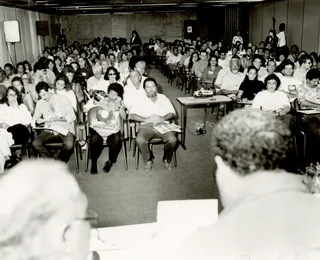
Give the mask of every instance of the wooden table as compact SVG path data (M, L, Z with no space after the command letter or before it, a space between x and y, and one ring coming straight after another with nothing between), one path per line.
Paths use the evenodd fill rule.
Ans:
M186 132L187 120L187 110L191 108L206 108L214 106L212 105L223 104L224 106L224 114L226 114L226 104L232 101L229 97L221 95L217 95L207 98L184 97L178 97L177 100L180 103L181 107L181 119L182 134L182 138L181 142L184 147L185 145Z

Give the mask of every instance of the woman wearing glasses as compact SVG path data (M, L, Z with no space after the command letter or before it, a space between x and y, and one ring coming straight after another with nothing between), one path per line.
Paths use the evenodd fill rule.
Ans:
M5 160L9 160L9 156L11 156L10 147L13 143L15 144L26 144L30 136L30 133L27 127L31 122L32 118L30 112L24 104L23 104L21 92L16 88L11 85L7 90L5 97L5 103L0 106L0 129L1 131L5 130L9 133L11 133L11 138L7 138L0 140L0 155L5 156ZM9 162L13 165L17 162L17 158L11 158ZM12 137L13 142L11 140Z
M113 83L117 83L121 85L122 87L123 85L120 81L120 74L117 69L113 67L109 67L107 70L107 71L104 78L107 82L108 86Z

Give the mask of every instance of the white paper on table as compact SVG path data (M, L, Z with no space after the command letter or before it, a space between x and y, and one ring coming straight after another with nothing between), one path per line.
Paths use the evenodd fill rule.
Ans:
M143 259L146 260L151 258L155 260L159 259L160 260L170 258L175 250L179 248L182 243L193 233L199 228L213 225L218 219L218 201L214 199L209 199L207 200L191 200L169 201L162 201L158 202L157 221L159 229L156 235L147 247Z

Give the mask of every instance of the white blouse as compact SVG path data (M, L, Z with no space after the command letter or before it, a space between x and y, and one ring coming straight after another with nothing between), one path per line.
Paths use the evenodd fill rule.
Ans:
M19 107L13 107L6 105L8 104L3 104L1 105L0 106L0 121L1 123L5 123L11 126L18 124L28 125L31 123L32 117L30 112L24 104L20 104Z

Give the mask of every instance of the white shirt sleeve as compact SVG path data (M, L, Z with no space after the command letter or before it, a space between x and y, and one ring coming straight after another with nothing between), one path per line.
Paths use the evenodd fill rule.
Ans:
M20 107L20 116L21 122L23 125L27 125L31 124L32 118L31 114L27 107L23 104L20 104L19 109Z

